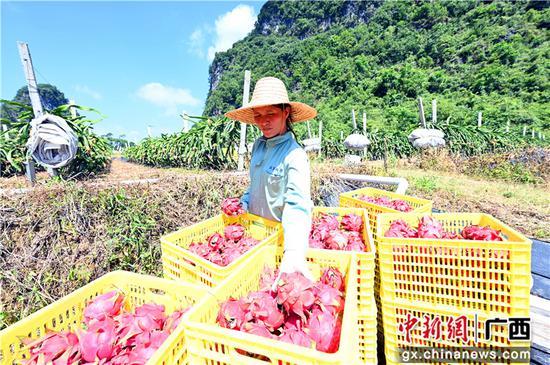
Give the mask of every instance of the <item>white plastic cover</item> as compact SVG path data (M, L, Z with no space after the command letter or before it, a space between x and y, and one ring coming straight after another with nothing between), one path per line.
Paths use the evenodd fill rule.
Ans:
M357 134L355 133L350 135L344 140L344 144L348 149L357 150L362 150L370 144L370 140L365 136L361 134Z
M58 116L49 114L45 114L32 120L30 136L27 142L28 153L40 164L47 167L54 168L63 167L73 159L76 155L78 147L78 138L64 119Z

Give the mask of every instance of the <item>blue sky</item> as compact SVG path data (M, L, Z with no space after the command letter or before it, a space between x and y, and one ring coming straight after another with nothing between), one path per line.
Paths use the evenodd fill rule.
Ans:
M79 104L96 108L107 117L94 127L99 134L110 132L116 136L124 134L130 140L137 141L147 135L147 127L151 126L152 135L180 131L184 124L179 116L183 111L195 116L202 113L208 90L208 68L216 51L223 51L250 32L261 7L265 2L195 1L154 2L150 1L44 2L1 1L1 98L12 99L18 88L26 84L17 48L17 41L28 42L38 83L50 83L58 87L68 99L74 99Z

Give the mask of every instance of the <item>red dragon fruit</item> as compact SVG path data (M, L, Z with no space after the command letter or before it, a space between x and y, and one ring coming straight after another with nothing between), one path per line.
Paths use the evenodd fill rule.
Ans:
M322 274L320 279L321 283L329 285L338 290L343 292L345 284L343 276L341 272L337 268L329 267L324 270Z
M25 340L26 346L29 348L30 356L29 360L24 360L23 363L28 365L33 364L46 364L50 363L57 364L71 364L78 361L80 358L79 341L77 335L71 332L66 331L58 332L49 331L45 336L36 340L30 341Z
M245 213L244 209L243 209L239 199L237 198L227 198L223 200L222 205L222 209L223 213L229 216L237 216Z
M284 333L278 338L280 341L301 346L309 348L313 347L312 346L312 342L310 337L302 330L292 328L284 331Z
M473 240L488 241L504 241L500 234L501 231L495 230L488 226L482 227L478 225L472 225L464 227L461 234L465 239Z
M412 211L413 208L406 202L402 200L398 199L394 199L396 200L392 200L390 204L392 208L398 211L403 212L408 212Z
M324 243L320 240L310 237L309 240L309 247L314 248L321 249L325 249L325 247Z
M390 237L409 238L413 238L417 237L417 231L410 227L405 221L401 220L395 220L390 224L390 228L385 233L385 237Z
M353 214L347 214L342 217L341 224L342 228L348 231L356 232L360 232L363 226L363 221L361 217L357 215Z
M245 229L242 225L238 224L233 224L225 227L224 232L225 239L230 240L236 242L240 240L244 237Z
M277 285L277 296L278 304L282 305L287 314L294 313L298 315L305 320L304 310L309 309L313 304L315 300L313 289L313 283L300 273L296 272L290 274L286 273L282 273Z
M348 243L348 238L346 233L342 231L338 230L331 230L325 242L325 246L327 249L338 250L344 250L346 246Z
M84 322L89 325L92 320L102 321L107 317L113 317L119 313L123 303L124 299L124 295L123 294L115 290L106 293L102 295L95 297L87 306L84 310Z
M353 251L364 252L366 248L360 233L358 232L348 232L348 243L345 248L346 251Z
M314 287L315 298L315 303L321 307L323 311L327 310L333 314L337 314L342 312L344 308L344 301L342 293L337 289L329 285L321 283L316 283Z
M329 231L332 230L336 230L339 228L340 224L338 220L335 216L323 213L318 220L317 226L324 226L328 227Z
M304 324L307 324L301 317L293 313L285 317L286 318L283 327L285 330L290 329L302 330L304 328Z
M277 301L267 292L251 292L244 301L253 320L263 323L265 327L271 331L273 331L281 326L284 321L284 316L277 306Z
M222 248L225 242L224 238L221 234L217 233L213 233L207 238L207 242L208 246L211 250L217 250Z
M262 323L246 322L248 323L244 323L241 329L244 332L257 335L268 338L273 338L273 335L266 326Z
M430 216L423 216L420 220L418 227L418 238L442 238L444 233L443 229L442 224L432 217Z
M81 332L79 339L80 348L82 359L88 362L94 362L98 359L101 360L103 359L108 360L114 356L117 342L116 327L115 321L109 318L107 318L101 321L93 321L91 325L86 332Z
M238 300L233 298L230 299L223 303L220 308L217 318L217 322L223 327L231 329L240 329L245 322L245 318L247 309L245 305L242 300Z
M316 348L317 350L329 353L333 353L338 350L341 327L336 316L327 311L321 311L320 309L314 308L308 323L308 327L304 330L316 344Z

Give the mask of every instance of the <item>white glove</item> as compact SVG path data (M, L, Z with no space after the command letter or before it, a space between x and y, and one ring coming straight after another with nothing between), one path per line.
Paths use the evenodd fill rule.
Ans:
M298 250L287 250L284 254L279 268L279 272L277 277L272 286L271 291L276 292L278 283L282 273L289 273L298 272L304 275L308 280L315 281L307 265L307 262L305 257L305 253Z

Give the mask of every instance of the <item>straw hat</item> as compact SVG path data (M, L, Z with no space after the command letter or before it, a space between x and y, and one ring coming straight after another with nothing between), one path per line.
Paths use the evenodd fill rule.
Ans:
M306 104L299 102L290 102L286 88L284 84L280 79L273 77L264 77L257 81L251 100L246 106L230 111L225 114L228 118L250 124L254 124L254 115L252 109L258 107L280 104L289 104L291 108L291 119L293 123L301 122L314 118L317 114L316 109Z

